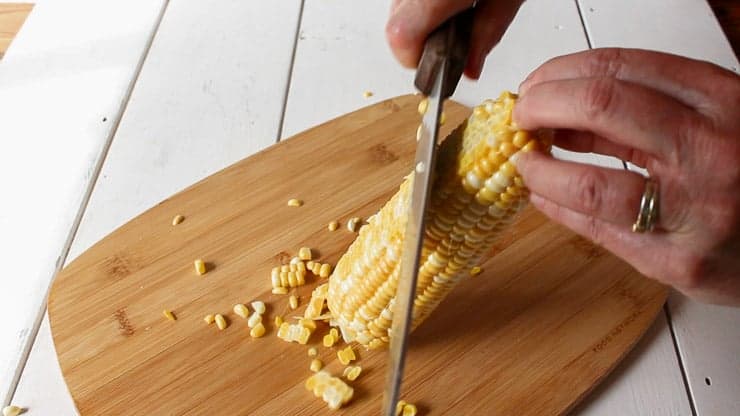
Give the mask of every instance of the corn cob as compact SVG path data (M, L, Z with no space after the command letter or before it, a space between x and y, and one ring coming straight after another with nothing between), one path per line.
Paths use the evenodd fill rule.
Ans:
M519 153L537 149L549 151L551 139L547 132L531 133L513 126L511 114L517 95L505 92L496 101L488 100L474 109L473 114L440 146L433 189L428 210L414 307L412 328L416 327L425 319L462 277L467 276L485 251L490 248L500 231L513 220L515 214L526 204L528 192L514 166ZM335 323L339 326L346 341L356 341L370 349L387 345L392 318L392 306L397 286L401 252L413 179L413 173L404 180L399 190L359 233L358 237L338 262L330 278L327 302Z

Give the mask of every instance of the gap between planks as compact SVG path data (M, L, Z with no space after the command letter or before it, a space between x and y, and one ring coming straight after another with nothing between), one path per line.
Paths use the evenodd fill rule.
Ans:
M102 150L95 163L88 183L73 222L56 263L53 274L49 280L44 299L35 319L29 336L26 341L6 398L2 402L4 406L12 402L21 376L25 368L29 355L38 335L39 330L47 309L46 300L48 296L48 291L56 276L64 266L69 252L78 230L88 204L111 145L114 139L123 115L127 109L131 94L138 79L164 15L170 0L165 0L162 7L149 34L146 45L136 66L131 80L127 86L120 109L112 119L114 125L104 143ZM0 50L0 57L3 55Z
M675 356L682 378L683 383L690 407L692 415L696 416L697 413L694 401L682 356L671 317L670 311L667 302L662 309L667 323L674 348ZM589 49L593 49L592 35L589 30L587 25L581 4L581 0L574 0L581 22L582 28L584 32ZM627 161L622 160L622 162L624 169L630 171Z

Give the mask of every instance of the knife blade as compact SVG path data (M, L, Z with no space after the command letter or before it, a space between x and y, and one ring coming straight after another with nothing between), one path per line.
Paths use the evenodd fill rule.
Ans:
M427 94L428 104L427 110L423 117L414 163L413 182L409 213L402 247L398 285L392 309L393 315L390 338L390 354L383 400L383 415L394 416L402 382L408 338L413 320L413 310L421 251L423 241L426 209L430 194L436 158L436 151L439 132L439 123L444 99L452 95L460 79L467 60L474 8L470 8L448 20L427 38L414 83L422 93Z

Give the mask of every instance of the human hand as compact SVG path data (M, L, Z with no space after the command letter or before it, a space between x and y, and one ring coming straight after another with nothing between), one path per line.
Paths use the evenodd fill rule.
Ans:
M653 232L635 233L631 231L645 186L645 179L636 173L561 161L533 153L523 156L516 164L531 191L531 203L548 216L620 256L645 275L672 286L690 296L706 302L740 305L740 76L709 63L650 51L621 49L601 49L555 58L535 70L520 86L520 97L514 111L514 119L518 126L526 129L555 128L555 145L578 152L593 152L618 157L646 169L659 185L659 213L657 227Z
M418 64L427 36L449 18L471 6L474 0L393 0L389 19L386 26L386 36L393 52L403 66L414 69ZM486 56L501 38L524 0L479 0L476 5L476 10L473 25L469 55L464 74L470 78L476 79L480 76Z

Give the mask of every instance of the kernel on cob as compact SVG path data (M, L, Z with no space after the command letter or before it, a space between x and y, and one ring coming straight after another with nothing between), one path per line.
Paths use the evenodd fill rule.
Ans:
M506 91L496 101L488 100L475 108L472 115L440 146L432 194L428 210L414 307L412 328L417 327L432 311L461 278L469 274L470 269L477 264L484 251L490 248L499 233L526 204L528 192L515 167L518 154L536 149L549 151L551 138L546 132L533 133L515 128L511 115L517 96ZM413 178L412 173L404 180L399 190L369 222L337 264L330 278L327 302L335 323L341 329L346 342L355 341L369 348L383 347L388 341L392 317L392 305L397 286L402 243L405 230Z

